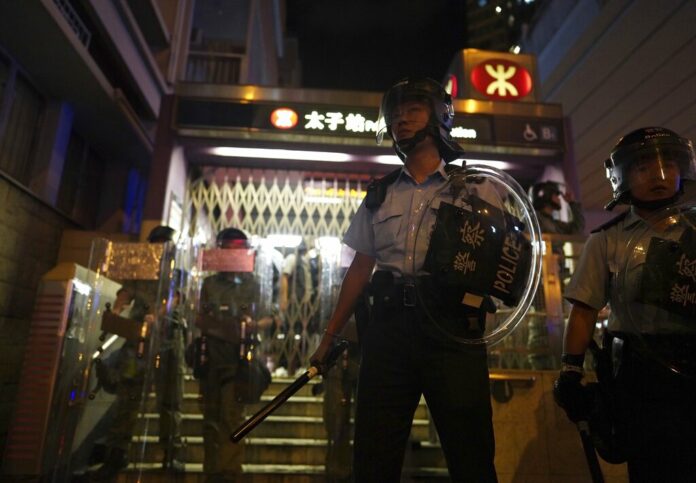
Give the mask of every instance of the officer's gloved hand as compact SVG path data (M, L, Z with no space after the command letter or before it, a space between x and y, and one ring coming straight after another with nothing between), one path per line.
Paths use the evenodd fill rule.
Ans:
M587 420L590 410L590 400L587 391L581 382L583 376L584 354L572 354L564 353L561 358L562 368L559 377L554 383L553 393L556 403L563 408L571 421L575 422Z
M569 419L576 423L579 421L587 420L590 406L587 391L581 383L582 373L575 371L561 371L558 379L554 382L553 393L555 401L560 407L564 409Z

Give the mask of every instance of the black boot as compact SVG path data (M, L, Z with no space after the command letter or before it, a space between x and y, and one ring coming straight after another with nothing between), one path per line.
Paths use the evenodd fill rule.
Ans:
M165 450L164 456L162 464L162 469L174 473L185 473L185 465L177 455L180 451L175 448L173 451Z
M110 481L114 479L120 471L128 466L128 457L126 451L120 448L110 448L107 452L103 463L91 476L91 481Z

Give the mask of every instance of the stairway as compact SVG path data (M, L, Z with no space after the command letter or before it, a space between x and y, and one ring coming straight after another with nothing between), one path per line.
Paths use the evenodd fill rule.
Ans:
M322 418L322 396L312 396L311 388L318 381L312 380L246 437L245 462L243 466L245 482L304 483L324 482L324 464L327 440ZM448 481L444 457L439 445L429 441L430 428L425 403L421 401L414 418L411 440L405 456L404 474L409 480L426 481ZM132 462L127 472L120 476L119 481L131 481L134 474L140 474L139 482L172 481L172 476L161 471L162 450L158 443L159 417L155 411L141 414L133 441ZM186 446L185 454L186 474L176 477L176 481L203 481L203 463L204 451L202 433L202 415L199 410L197 381L187 375L185 386L182 433ZM291 383L293 379L275 377L259 404L248 407L247 417L255 412Z

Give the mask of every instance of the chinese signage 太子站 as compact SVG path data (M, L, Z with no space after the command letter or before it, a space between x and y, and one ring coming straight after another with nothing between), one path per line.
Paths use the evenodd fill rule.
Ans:
M239 103L204 100L180 99L177 108L177 126L182 127L194 127L235 129L306 135L349 137L373 140L377 129L378 109L311 104L287 103ZM562 147L564 143L562 120L530 117L500 116L489 114L472 114L456 113L451 132L452 138L462 144L507 145L538 147Z

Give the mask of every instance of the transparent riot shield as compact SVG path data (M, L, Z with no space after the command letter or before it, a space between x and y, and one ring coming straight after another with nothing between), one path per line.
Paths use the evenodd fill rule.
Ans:
M90 360L99 344L99 317L110 297L116 292L118 285L104 277L102 267L91 262L85 267L72 263L61 263L43 277L32 318L22 372L17 410L10 428L5 457L5 469L9 474L40 475L42 481L66 481L70 479L76 449L84 442L85 434L75 431L84 413L86 397L90 386ZM103 240L94 244L92 253L98 252L108 243Z
M535 213L525 193L513 178L501 171L484 166L468 166L450 174L448 181L422 209L411 248L413 255L416 291L418 302L432 323L448 338L462 344L494 344L510 333L522 320L533 300L541 276L541 235Z
M57 441L57 450L52 457L52 481L66 481L75 475L88 474L95 478L115 478L120 471L135 477L142 469L147 444L162 435L153 436L147 413L156 405L153 396L157 370L163 366L162 352L166 347L163 335L174 328L176 304L174 286L179 283L174 274L173 245L117 243L97 239L92 246L89 266L85 273L86 281L79 296L73 297L70 309L71 319L66 331L60 368L55 381L62 395L54 400L49 437Z
M625 246L625 253L623 247L608 247L608 257L616 257L608 262L618 269L612 292L611 307L614 324L610 319L609 328L623 332L629 338L635 349L675 373L692 378L696 376L696 204L692 199L679 205L661 209L637 224Z
M201 440L196 440L196 451L192 447L194 440L189 439L189 454L196 455L193 463L202 464L202 469L207 477L233 480L241 475L245 443L234 444L230 440L233 430L243 422L246 411L256 410L271 379L265 360L259 353L260 335L272 321L271 313L273 273L270 255L263 245L231 248L215 248L202 251L200 261L201 283L199 293L193 340L187 349L187 360L199 385L199 407L202 417Z

